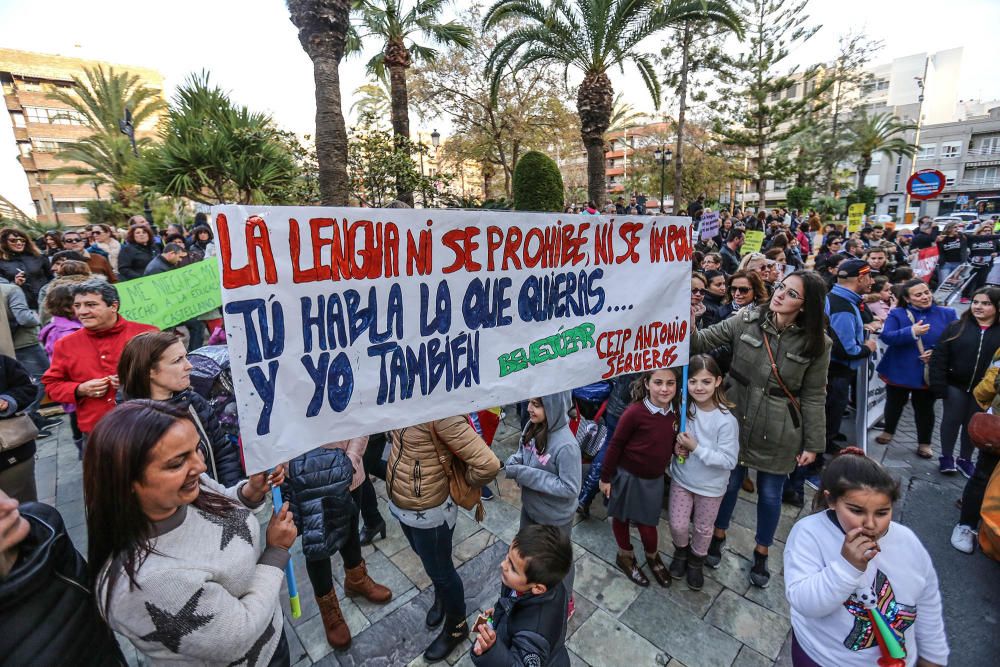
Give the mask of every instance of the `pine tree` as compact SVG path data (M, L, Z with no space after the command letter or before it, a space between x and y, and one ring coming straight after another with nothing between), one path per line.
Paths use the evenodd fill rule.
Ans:
M759 208L766 208L767 180L783 178L794 170L792 159L777 145L797 135L825 103L824 94L832 84L818 76L820 68L815 65L801 72L793 67L781 71L792 47L810 39L820 27L808 25L809 17L804 13L808 0L741 0L741 12L745 21L746 40L740 53L735 57L722 53L719 61L721 96L713 105L716 116L714 126L724 143L747 150L752 161L750 177L756 181Z

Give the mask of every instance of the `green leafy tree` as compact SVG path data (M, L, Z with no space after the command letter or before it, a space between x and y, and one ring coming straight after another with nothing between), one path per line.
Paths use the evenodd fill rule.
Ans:
M485 72L489 56L496 44L517 21L506 22L502 28L479 29L482 14L478 8L473 7L462 14L458 19L479 31L470 48L452 47L430 62L425 62L415 68L410 77L411 101L416 101L418 112L434 118L447 118L452 128L450 135L439 151L438 161L461 173L463 163L477 163L489 183L482 198L501 194L499 183L502 175L502 194L509 198L514 167L526 149L549 150L559 156L580 151L577 117L568 106L559 74L539 63L509 73L501 83L500 94L494 102Z
M549 157L540 151L528 151L521 158L515 167L513 182L514 210L559 212L563 210L563 183L557 164Z
M888 112L869 115L866 110L861 110L848 122L847 133L852 155L856 156L858 173L856 190L864 188L864 182L873 162L873 156L880 153L891 157L904 156L910 158L914 156L919 147L906 140L905 133L916 129L916 125L900 120Z
M804 12L808 0L740 0L740 8L747 24L747 39L743 50L737 56L720 53L719 76L722 87L720 99L713 104L716 114L715 129L725 143L748 150L753 161L751 177L756 180L759 207L766 207L767 180L783 178L792 168L784 152L776 149L778 145L800 133L823 102L822 94L832 84L816 76L820 68L812 67L800 73L794 68L778 74L793 47L809 39L819 28L807 26L808 16Z
M535 63L556 64L566 72L572 67L583 72L583 79L577 91L577 110L580 121L581 138L587 151L588 169L588 195L596 204L602 205L606 197L604 136L609 127L613 111L614 91L607 71L614 67L622 67L628 62L636 66L657 109L661 99L660 81L651 58L640 50L640 43L668 27L691 19L728 25L738 32L741 28L740 19L728 3L720 0L552 0L550 4L521 0L499 0L486 12L484 27L494 27L511 18L521 18L526 24L510 31L494 48L487 66L493 99L498 99L501 81L512 66L516 70Z
M804 211L810 206L814 192L812 188L806 187L792 187L786 193L787 204L790 209Z
M469 28L456 21L442 22L439 17L448 0L417 0L406 10L403 0L354 0L353 6L357 16L358 44L366 38L380 40L383 44L382 51L374 56L367 64L368 71L381 79L388 77L391 95L390 107L393 131L400 141L409 141L409 106L407 84L407 70L416 62L433 60L439 54L435 49L418 43L417 38L430 39L442 46L456 45L465 48L471 45L473 34ZM413 192L402 190L396 194L400 200L413 205ZM402 176L397 182L402 185L409 181Z
M348 146L347 128L342 111L342 99L340 87L339 65L344 55L350 29L351 0L286 0L292 22L298 30L300 44L313 62L316 108L316 125L315 142L318 159L319 186L323 205L342 206L348 204L350 185L347 170Z
M351 129L348 157L348 166L351 179L351 194L361 205L381 207L394 200L401 188L411 192L418 191L422 193L424 208L437 204L439 187L446 184L450 178L446 176L431 176L423 174L413 159L413 155L428 155L428 148L421 144L416 144L405 138L396 137L391 130L380 127L375 118L366 114L360 119L359 124Z
M133 170L135 159L129 139L120 132L118 124L125 115L126 108L130 110L136 128L147 123L165 109L165 104L156 91L143 85L138 75L99 66L85 69L83 76L73 76L73 89L58 89L48 94L49 98L68 106L71 110L56 117L73 115L84 122L93 131L88 136L61 149L56 157L70 164L50 171L51 176L69 175L75 177L77 183L109 187L112 197L126 205L138 195ZM149 138L139 138L136 143L141 150L150 144Z
M859 203L864 203L866 208L866 212L874 210L877 196L875 187L861 187L849 193L845 199L845 208L849 208L852 204Z
M683 197L682 186L683 181L685 134L688 110L691 102L704 102L713 82L712 78L701 75L715 71L722 58L722 43L731 30L727 24L704 21L687 20L667 31L666 44L661 52L665 67L664 84L673 94L677 101L677 112L674 123L675 136L672 160L673 172L673 194L674 214L681 214Z
M160 143L146 151L137 171L141 183L152 191L166 195L187 198L203 204L234 203L284 203L289 190L299 173L295 159L281 139L270 117L233 103L226 92L210 83L208 73L190 76L177 91L160 131Z

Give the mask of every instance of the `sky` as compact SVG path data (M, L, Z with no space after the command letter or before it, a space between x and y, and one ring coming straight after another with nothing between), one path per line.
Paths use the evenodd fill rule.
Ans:
M209 70L214 81L230 92L234 100L256 110L270 112L281 126L301 134L313 134L315 109L311 62L302 49L283 0L171 0L165 3L148 0L0 0L0 47L19 49L147 66L163 73L168 93L193 72ZM1000 68L996 67L995 30L1000 24L1000 0L816 0L811 0L807 10L813 23L822 25L821 31L791 54L789 62L806 65L834 57L838 36L852 28L861 29L886 44L876 62L921 52L964 47L959 98L1000 99ZM23 173L12 160L16 152L10 130L0 118L0 194L22 201ZM367 81L363 65L380 44L365 44L367 55L345 59L340 68L345 113L349 113L353 90ZM617 70L610 74L616 90L636 91L629 101L641 110L652 111L652 104L636 72L627 68L624 75ZM411 130L439 129L447 135L447 123L432 118L422 122L411 116ZM659 50L655 39L645 45L650 53ZM993 27L978 35L974 27ZM454 2L456 10L469 3Z

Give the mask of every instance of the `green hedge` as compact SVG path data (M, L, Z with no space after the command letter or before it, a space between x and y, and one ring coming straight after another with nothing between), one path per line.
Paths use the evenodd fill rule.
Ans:
M564 200L563 182L557 164L549 156L537 151L529 151L518 160L513 175L512 191L515 210L532 211L559 212L563 210Z

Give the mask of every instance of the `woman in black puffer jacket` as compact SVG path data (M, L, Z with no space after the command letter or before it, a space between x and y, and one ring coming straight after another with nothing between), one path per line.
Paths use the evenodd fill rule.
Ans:
M142 225L135 225L128 231L126 244L122 245L118 257L118 273L121 281L125 281L143 276L147 266L158 253L149 229Z
M72 545L60 514L53 507L38 503L19 505L0 490L0 629L0 663L7 665L54 665L68 663L97 666L126 664L113 634L99 614L89 586L85 561Z
M374 603L383 604L392 599L392 590L371 580L361 553L359 526L360 487L367 478L362 461L369 438L364 436L347 441L338 441L310 451L289 461L285 484L281 487L283 499L288 503L301 537L307 572L320 610L328 643L334 648L343 649L350 645L352 637L341 611L334 586L330 558L339 551L344 565L344 591L348 597L361 596Z
M972 392L986 373L994 353L1000 348L1000 322L997 315L1000 310L1000 289L987 287L974 291L970 308L960 318L949 325L934 348L929 367L930 389L934 396L944 400L940 430L941 449L940 472L947 474L959 471L968 478L972 476L975 467L972 462L973 445L966 428L973 415L981 410ZM958 459L954 459L954 449L960 427L962 432Z
M148 332L139 335L128 342L122 352L118 366L118 372L123 400L146 399L165 401L191 414L199 434L209 476L229 488L245 477L237 444L228 440L207 401L192 389L190 383L191 366L182 342L176 334L169 332Z
M0 276L10 283L20 286L24 292L29 308L37 312L39 290L53 278L48 258L40 253L34 243L25 234L14 228L2 228L0 232Z

